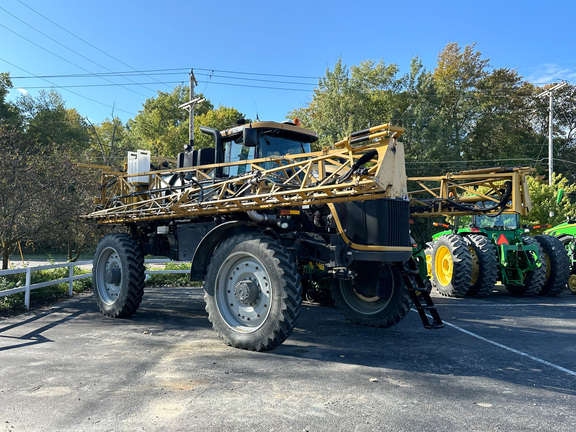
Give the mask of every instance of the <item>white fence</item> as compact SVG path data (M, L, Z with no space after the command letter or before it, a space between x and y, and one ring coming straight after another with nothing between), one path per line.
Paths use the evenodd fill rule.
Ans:
M32 290L63 283L69 283L69 288L68 292L69 296L73 296L73 281L92 277L92 272L78 275L74 275L74 268L81 266L92 266L92 261L80 261L75 262L28 267L6 270L0 270L0 276L5 276L15 274L26 273L25 285L5 290L0 291L0 297L11 295L23 292L25 293L25 306L28 310L30 306L30 294ZM69 277L57 279L54 280L31 284L32 272L44 270L56 269L59 268L68 268ZM173 270L158 269L154 270L145 270L146 274L154 273L181 274L189 273L190 270ZM151 264L166 263L171 261L167 259L147 259L144 263Z

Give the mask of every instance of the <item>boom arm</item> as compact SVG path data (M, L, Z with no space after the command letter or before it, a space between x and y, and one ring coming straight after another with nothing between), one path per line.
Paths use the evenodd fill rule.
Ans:
M494 215L502 213L514 213L525 216L532 206L527 184L527 176L536 170L529 167L517 167L513 168L497 167L490 168L449 173L442 176L428 177L414 177L408 178L409 184L416 183L417 189L409 193L411 205L411 211L414 216L426 217L483 214Z
M97 210L83 217L103 223L123 223L157 219L201 216L244 211L382 198L407 197L407 192L403 144L395 140L404 130L386 124L353 134L346 139L336 143L335 148L311 153L208 165L173 170L155 171L131 175L103 170L102 195L96 200ZM236 165L246 165L246 173L230 178L216 176L216 171ZM134 183L135 176L148 178L146 183ZM351 146L358 143L363 143L356 147Z

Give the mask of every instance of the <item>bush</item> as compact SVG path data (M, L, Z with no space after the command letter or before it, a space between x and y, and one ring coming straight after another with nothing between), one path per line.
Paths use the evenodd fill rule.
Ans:
M190 263L179 263L169 262L161 265L166 270L186 270L188 273L176 274L167 274L163 273L151 274L150 273L146 275L146 279L145 286L153 287L164 286L176 286L178 287L196 285L198 284L190 281ZM147 270L153 270L158 269L158 265L154 265L146 264Z

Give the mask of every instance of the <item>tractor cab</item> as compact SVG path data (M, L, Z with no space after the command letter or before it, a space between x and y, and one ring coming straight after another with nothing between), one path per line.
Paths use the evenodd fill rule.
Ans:
M317 141L319 135L314 131L300 127L300 120L296 119L292 122L263 122L245 123L241 119L235 127L221 131L208 127L200 126L200 131L214 138L214 147L195 150L189 148L178 156L178 168L183 168L265 158L280 158L286 155L309 153L311 149L311 143ZM247 171L247 165L232 165L234 166L218 167L214 170L214 177L231 177L242 174ZM278 165L272 160L261 164L263 169L271 169Z
M224 162L236 162L246 160L281 157L287 155L303 154L311 152L311 143L319 139L316 132L302 128L298 120L292 122L277 123L273 122L259 122L240 125L234 128L226 130L221 134L224 145ZM225 168L225 175L234 176L242 174L246 171L248 165L236 165ZM261 163L263 169L271 169L278 165L275 161Z
M495 217L488 216L484 215L476 215L472 216L472 221L471 226L477 228L488 230L508 230L512 231L516 230L520 228L519 218L519 214L502 214Z

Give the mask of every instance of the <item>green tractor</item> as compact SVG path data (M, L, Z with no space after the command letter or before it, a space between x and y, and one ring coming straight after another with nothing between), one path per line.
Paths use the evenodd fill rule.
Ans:
M442 295L460 297L467 295L480 297L490 295L497 281L501 282L511 294L530 296L538 294L549 296L558 295L564 288L569 278L569 260L564 247L558 238L548 235L538 235L533 237L526 235L527 228L520 227L518 214L503 214L496 216L479 215L456 217L454 227L442 225L450 229L436 234L426 248L428 271L433 285Z
M569 263L570 273L568 283L568 287L571 292L576 295L576 219L569 217L566 222L546 230L545 234L558 238L562 243L566 249L569 259ZM558 195L557 202L560 203L564 196L564 192L561 188ZM570 198L576 198L576 193L573 192L565 194Z

